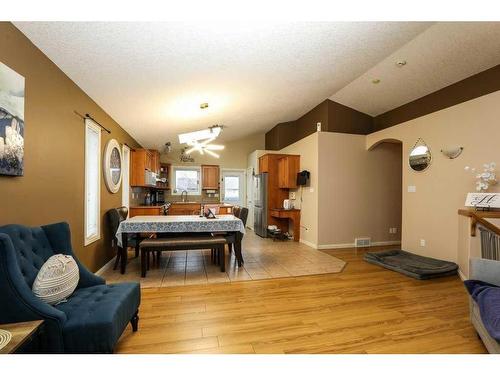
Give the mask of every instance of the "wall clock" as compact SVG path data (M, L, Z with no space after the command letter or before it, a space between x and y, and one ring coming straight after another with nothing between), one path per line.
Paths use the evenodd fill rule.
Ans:
M104 153L103 164L104 177L106 185L108 189L112 193L117 193L120 187L121 182L122 178L122 156L119 143L114 139L112 139L107 142Z

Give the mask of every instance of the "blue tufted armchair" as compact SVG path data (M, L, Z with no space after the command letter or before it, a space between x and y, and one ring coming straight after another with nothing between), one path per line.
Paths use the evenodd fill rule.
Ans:
M19 225L8 225L0 227L0 323L8 323L33 320L44 320L44 329L40 339L41 350L45 352L68 353L110 353L130 321L134 332L138 330L138 310L140 302L140 289L138 283L125 283L106 285L104 280L90 272L81 264L72 251L70 229L68 223L55 224L31 228ZM64 254L73 256L79 267L80 278L76 291L69 297L67 302L52 306L37 298L32 292L32 285L41 267L49 257L55 254Z

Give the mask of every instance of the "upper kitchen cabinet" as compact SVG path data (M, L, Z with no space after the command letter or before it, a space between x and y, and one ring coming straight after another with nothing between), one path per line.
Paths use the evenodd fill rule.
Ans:
M202 189L219 189L219 166L215 165L203 165L201 166L202 174Z
M300 170L300 155L287 155L278 159L278 184L279 188L297 188L297 175Z
M150 152L151 156L150 167L151 171L158 175L160 174L160 168L161 170L160 161L160 155L159 151L155 150L147 150Z
M156 186L156 179L154 173L160 172L159 161L159 153L155 150L137 149L132 151L131 156L131 181L130 179L131 186L146 187Z

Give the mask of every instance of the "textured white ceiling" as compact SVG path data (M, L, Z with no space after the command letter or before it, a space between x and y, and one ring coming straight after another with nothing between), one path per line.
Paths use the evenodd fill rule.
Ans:
M200 129L217 123L228 126L221 138L227 140L270 129L277 123L296 119L316 105L350 83L388 56L428 28L433 23L350 22L254 23L136 23L16 22L16 26L78 85L145 147L160 147L167 141L176 141L178 133ZM351 96L347 91L341 99L360 109L363 103L352 97L359 92L356 88ZM206 101L210 105L208 110L200 111L199 104ZM399 92L403 93L410 89L402 87Z
M330 99L371 115L377 115L419 98L482 71L500 64L500 22L464 22L446 23L440 22L430 27L352 82L331 96ZM406 60L407 64L400 68L395 63L400 60ZM380 83L376 84L371 83L374 78L380 79Z

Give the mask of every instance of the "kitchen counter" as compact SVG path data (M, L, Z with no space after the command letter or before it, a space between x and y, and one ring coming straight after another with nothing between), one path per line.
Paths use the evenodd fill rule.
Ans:
M158 205L133 205L128 208L160 208L164 206L164 204L158 204L160 205L156 204Z

